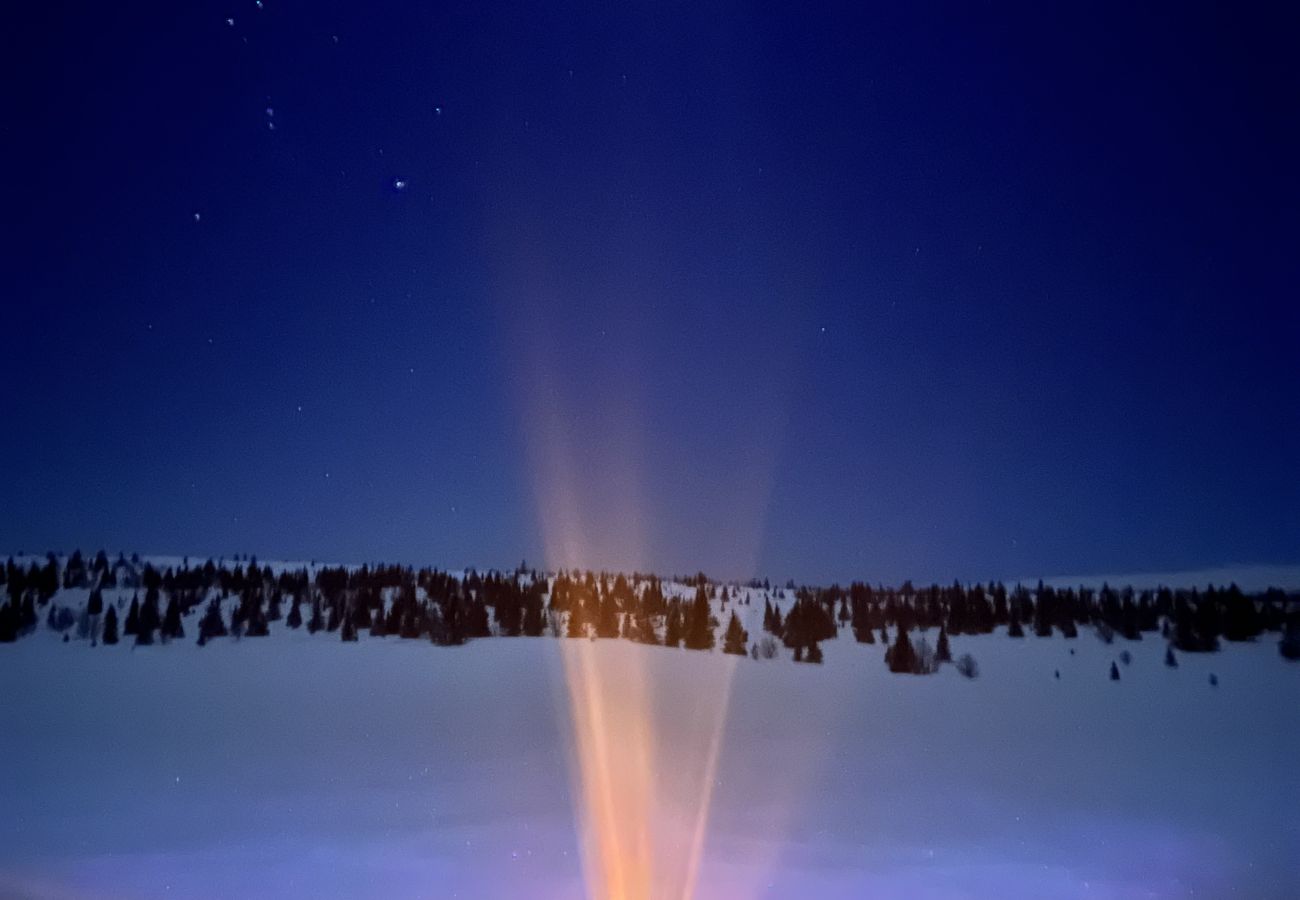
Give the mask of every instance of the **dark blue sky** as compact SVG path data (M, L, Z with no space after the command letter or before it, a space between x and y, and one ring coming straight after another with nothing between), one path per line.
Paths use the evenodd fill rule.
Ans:
M244 1L22 7L6 59L2 385L9 417L0 451L0 548L86 548L506 566L520 559L805 579L942 579L1300 561L1300 226L1300 71L1296 15L1173 3L1164 8L890 4L823 7L697 3L400 6Z

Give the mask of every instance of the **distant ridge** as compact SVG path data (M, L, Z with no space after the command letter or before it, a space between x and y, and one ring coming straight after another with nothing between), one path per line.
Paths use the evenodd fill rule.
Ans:
M1209 584L1224 586L1234 583L1244 591L1254 592L1273 587L1289 590L1300 590L1300 565L1227 565L1219 567L1194 570L1156 572L1138 572L1092 575L1071 575L1043 577L1044 584L1054 587L1097 586L1105 582L1117 587L1130 585L1135 588L1166 586L1172 588L1204 587ZM1020 583L1035 584L1038 578L1019 578Z

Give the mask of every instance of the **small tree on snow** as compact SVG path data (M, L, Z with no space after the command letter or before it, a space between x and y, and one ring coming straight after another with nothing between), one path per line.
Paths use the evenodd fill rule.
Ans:
M887 656L887 661L890 671L896 673L913 673L916 665L916 656L915 651L904 629L899 627L895 642L889 649Z
M731 615L727 629L724 636L724 644L723 649L724 653L739 655L745 655L746 651L745 646L748 640L748 636L734 610Z
M111 604L108 608L104 618L102 638L102 643L106 645L114 645L118 643L118 619L116 610Z
M948 637L945 626L941 626L936 648L935 651L935 663L941 663L952 662L952 659Z

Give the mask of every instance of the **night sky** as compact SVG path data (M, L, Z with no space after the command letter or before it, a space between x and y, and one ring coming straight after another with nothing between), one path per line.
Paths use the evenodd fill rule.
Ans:
M0 444L0 551L71 549L491 566L546 562L810 580L942 580L1300 561L1300 62L1297 14L1173 3L1163 10L1077 6L648 3L404 5L236 0L226 3L26 5L6 13L2 279L6 429Z

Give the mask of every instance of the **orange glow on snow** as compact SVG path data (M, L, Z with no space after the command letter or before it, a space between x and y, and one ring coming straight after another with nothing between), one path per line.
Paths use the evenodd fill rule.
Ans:
M639 646L621 639L558 638L568 727L572 728L571 780L575 817L579 827L585 895L596 900L689 900L695 896L709 848L711 808L722 754L735 668L747 661L721 653L724 616L712 653ZM529 441L529 460L544 543L546 569L600 568L602 563L624 571L648 569L643 525L648 511L641 461L628 456L651 441L638 416L636 381L610 386L609 408L581 410L583 421L598 421L609 445L583 446L571 427L575 412L565 408L549 362L559 341L549 336L545 316L523 317L521 400ZM743 496L736 496L726 539L746 557L757 562L777 447L756 441L754 455L737 463L743 471ZM603 498L621 513L614 527L601 527L583 512L583 490L594 466L616 496ZM751 857L776 852L769 846L761 850L751 847L743 878L721 893L729 897L750 896L760 890L756 879L772 862ZM651 673L665 665L685 668L690 674L690 696L678 696ZM535 273L520 283L536 284L542 277ZM710 880L709 893L718 894L717 885Z
M725 724L728 693L737 657L722 658L716 653L710 661L721 671L701 686L705 696L689 701L657 692L645 673L646 654L690 652L633 647L623 642L561 639L575 749L574 782L582 835L584 876L589 897L613 900L639 900L693 898L706 846L710 805ZM688 704L681 712L690 726L668 747L656 718L673 715L675 699Z

